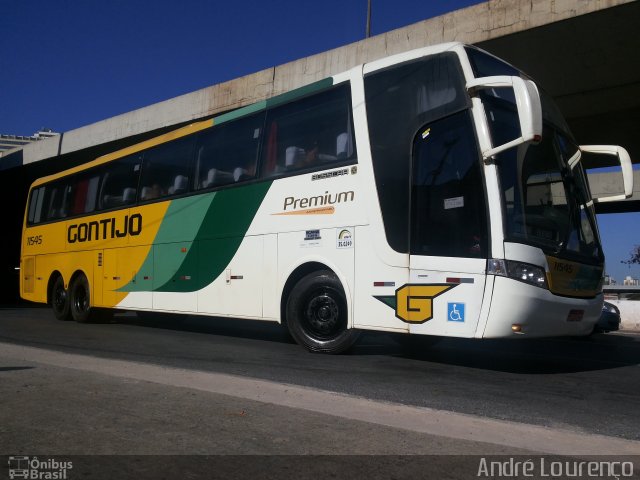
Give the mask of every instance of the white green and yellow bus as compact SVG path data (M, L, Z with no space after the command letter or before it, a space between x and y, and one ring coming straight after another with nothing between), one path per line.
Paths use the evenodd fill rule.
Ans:
M594 201L580 157L583 149L617 156L623 166L625 195L631 194L629 155L620 147L593 146L580 149L552 101L516 68L474 47L451 43L383 58L279 96L202 121L106 155L88 163L33 182L24 218L21 263L21 295L25 300L50 303L57 318L83 322L102 309L166 312L265 320L285 324L296 341L311 350L334 353L348 349L362 329L425 335L479 338L579 335L590 333L601 311L604 258L594 212Z

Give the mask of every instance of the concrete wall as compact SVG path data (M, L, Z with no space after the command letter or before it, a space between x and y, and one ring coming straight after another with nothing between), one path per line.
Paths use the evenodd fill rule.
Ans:
M620 310L621 318L622 322L621 327L622 330L635 331L640 332L640 301L628 300L606 300L617 306Z
M62 137L49 139L24 147L22 160L25 164L49 158L58 152L65 154L100 144L155 130L160 128L214 115L220 112L238 108L349 69L353 66L407 50L449 41L476 43L586 14L632 1L628 0L493 0L421 22L348 45L187 94L65 133Z
M595 197L610 195L618 195L624 193L623 180L622 173L621 172L603 173L593 173L589 174L589 182L592 194ZM625 201L640 201L640 170L634 170L633 174L634 182L633 195Z

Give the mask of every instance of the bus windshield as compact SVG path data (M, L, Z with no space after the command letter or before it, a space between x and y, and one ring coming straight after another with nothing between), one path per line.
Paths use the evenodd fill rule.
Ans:
M566 161L578 151L577 146L561 133L547 127L543 130L543 141L537 145L525 145L511 152L505 152L499 155L499 171L504 205L506 210L505 239L541 247L545 252L566 256L579 256L583 260L600 261L602 254L595 224L593 208L583 169L579 163L571 170Z
M570 167L568 161L580 153L572 138L565 122L551 98L541 91L544 121L543 138L539 144L526 144L501 153L496 156L505 213L505 240L539 247L546 253L590 263L599 263L604 260L595 220L595 212L584 170L579 161ZM493 144L501 144L519 135L519 123L512 91L505 89L484 90L481 95L489 123ZM524 76L513 67L480 51L468 48L469 57L476 76L515 75Z

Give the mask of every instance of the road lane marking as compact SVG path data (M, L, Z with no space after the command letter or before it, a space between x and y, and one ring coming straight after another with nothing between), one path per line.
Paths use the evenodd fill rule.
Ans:
M5 343L0 343L0 358L31 362L171 386L193 389L355 420L437 436L494 444L537 452L564 455L637 455L640 451L640 442L620 438L494 419L447 411L368 399L344 394L294 385L219 373L198 371L136 362L102 358Z

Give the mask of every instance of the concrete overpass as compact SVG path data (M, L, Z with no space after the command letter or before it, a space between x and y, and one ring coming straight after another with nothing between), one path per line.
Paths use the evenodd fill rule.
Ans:
M0 202L16 207L6 214L7 235L2 240L3 251L12 253L0 268L0 276L4 279L18 262L19 234L27 188L33 178L82 163L108 152L140 141L187 123L256 102L340 72L359 64L411 49L449 41L459 41L477 45L503 58L526 71L556 98L579 142L585 144L620 144L628 149L634 163L640 162L640 139L635 130L640 123L640 65L637 61L640 41L636 31L640 18L640 3L628 0L493 0L421 22L358 42L203 89L64 133L60 136L25 146L23 149L6 152L0 159ZM618 208L638 211L639 196L635 194L632 202Z
M592 194L596 197L618 195L623 193L622 182L622 173L592 173L588 175ZM635 212L640 211L640 170L634 170L633 174L634 180L634 186L633 195L627 200L609 203L604 203L596 204L596 209L598 213L612 213Z

